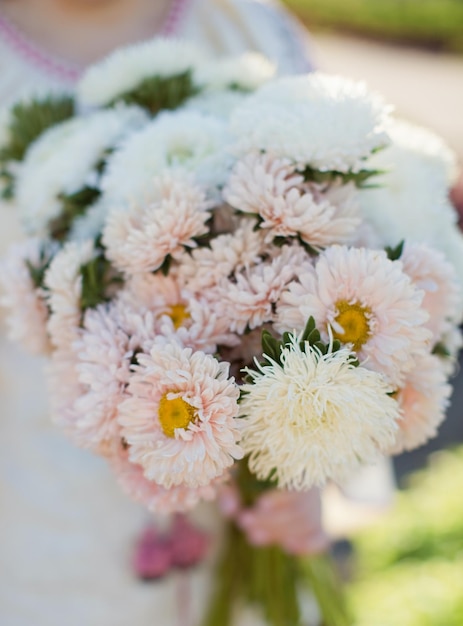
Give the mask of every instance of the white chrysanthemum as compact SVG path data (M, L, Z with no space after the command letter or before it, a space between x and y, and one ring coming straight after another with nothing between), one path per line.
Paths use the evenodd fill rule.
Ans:
M238 412L238 389L233 380L228 378L229 365L201 352L194 352L190 349L183 349L176 343L161 343L153 346L149 355L140 355L127 389L129 398L122 403L119 410L119 420L123 428L122 433L130 447L130 460L143 466L146 477L167 488L177 485L193 487L205 486L225 472L243 452L237 444L239 436L235 418Z
M339 77L315 73L306 76L281 78L270 82L262 87L234 112L232 119L232 131L236 137L237 149L242 153L257 150L271 152L276 158L287 158L297 163L308 165L318 170L359 171L364 165L364 160L374 150L387 144L387 136L384 130L387 110L379 96L370 93L364 84Z
M118 299L137 308L142 308L151 312L154 318L155 324L154 328L155 334L179 342L184 346L210 353L214 353L219 345L233 345L237 344L237 338L230 330L227 318L221 315L215 292L205 289L195 294L185 287L181 278L175 276L175 272L170 272L168 277L158 274L138 274L130 278L123 289L118 293Z
M398 423L399 427L395 443L388 452L398 454L406 450L411 450L422 445L437 435L437 429L445 418L445 412L449 405L449 399L453 388L448 384L446 374L442 363L438 357L429 354L422 357L417 363L417 367L407 375L405 383L398 393L397 399L401 410L402 418Z
M204 59L204 53L200 48L192 43L177 40L157 38L152 40L120 49L111 54L99 63L93 65L86 71L77 88L79 100L85 105L102 106L109 104L118 97L132 90L142 83L144 79L157 76L162 77L176 76L195 69Z
M264 56L256 52L248 52L238 56L221 58L210 61L199 65L194 74L195 82L202 88L214 90L237 89L247 91L253 91L273 78L276 72L276 66Z
M438 342L444 334L448 332L452 326L461 321L462 312L461 303L461 290L454 268L445 258L443 254L425 244L419 244L406 242L400 260L403 265L403 270L411 279L414 284L425 293L422 306L429 314L429 319L426 325L433 334L433 341Z
M6 321L8 326L8 335L11 339L19 342L30 352L34 354L47 354L51 348L50 341L47 331L48 310L45 291L34 283L31 273L31 268L39 270L47 265L57 250L57 246L35 239L30 239L23 242L13 245L0 266L0 282L2 289L2 295L0 303L7 311Z
M236 108L244 102L249 95L241 91L229 90L222 90L220 91L209 91L201 92L195 96L186 101L180 110L191 111L206 115L217 117L228 121Z
M194 249L190 255L186 255L180 259L178 270L179 275L190 291L201 293L202 290L216 286L225 278L233 274L260 262L260 258L266 248L262 231L256 230L256 220L243 218L234 232L230 234L223 234L213 238L209 243L210 247L201 247Z
M427 243L438 248L446 255L447 239L452 237L457 227L457 214L448 198L449 185L454 158L450 151L439 138L429 132L402 122L393 121L388 128L392 142L390 146L374 155L367 163L367 167L383 172L375 180L376 186L359 192L359 200L365 219L375 228L381 239L383 245L395 245L403 239ZM463 272L457 272L463 278Z
M240 272L235 272L230 279L223 279L216 290L219 310L223 318L228 320L229 327L232 331L242 334L247 328L253 329L274 320L275 316L274 311L281 294L290 281L294 280L299 273L309 261L303 248L297 245L285 246L272 258Z
M160 115L141 131L133 135L117 153L109 161L107 172L102 182L105 198L109 205L117 205L121 203L144 203L150 196L153 179L167 169L184 171L191 173L199 184L214 187L223 185L233 161L228 151L229 137L226 123L216 118L188 111L174 113L167 112Z
M454 183L458 172L457 163L457 157L455 153L446 143L443 138L426 128L421 127L404 120L394 118L389 121L388 132L392 143L401 146L419 157L423 164L427 164L433 171L435 177L440 176L443 184L450 188Z
M67 243L54 258L45 276L45 285L48 290L48 303L51 313L48 323L48 330L52 342L55 347L69 350L74 340L78 338L82 314L81 302L82 290L82 282L81 267L93 259L96 253L93 241L87 241L80 244L73 242Z
M209 232L206 223L210 217L210 206L201 188L191 180L190 176L173 176L170 172L151 180L151 195L146 203L132 205L128 207L118 207L109 211L103 235L103 241L106 248L106 255L118 269L128 274L156 270L161 267L167 257L178 259L187 247L194 248L197 244L195 239Z
M31 145L19 170L16 182L16 197L24 227L29 233L45 233L49 222L59 216L62 205L59 199L59 194L72 194L88 186L94 187L98 185L98 176L95 170L107 150L111 149L126 136L143 126L146 120L145 113L134 107L95 112L90 115L69 120L55 126L41 135L39 139Z
M293 282L282 296L277 311L278 321L277 328L282 331L294 329L302 330L310 316L314 317L317 326L327 341L329 335L328 328L332 329L335 338L352 347L365 367L382 373L394 384L399 384L405 374L414 367L416 357L428 350L432 333L424 326L429 316L422 307L424 292L415 287L408 276L403 272L401 262L391 262L383 251L332 246L320 255L314 269L308 268L298 276L298 282Z
M315 247L325 247L334 243L349 243L360 223L359 209L353 185L334 185L327 188L321 185L305 183L302 175L297 172L295 165L287 159L276 159L269 154L251 153L239 161L235 166L224 191L224 198L232 206L245 213L258 215L261 219L259 226L267 232L269 238L300 235L302 240Z
M243 394L240 405L240 415L242 419L242 445L246 454L250 455L249 468L260 480L274 476L280 487L300 490L323 484L330 479L339 480L359 464L375 462L382 450L387 449L394 441L399 413L397 402L388 395L392 390L381 375L354 364L355 358L347 348L322 355L306 343L305 350L301 350L298 336L293 334L290 345L282 349L280 365L267 357L267 364L256 366L258 371L248 370L253 382L242 385Z

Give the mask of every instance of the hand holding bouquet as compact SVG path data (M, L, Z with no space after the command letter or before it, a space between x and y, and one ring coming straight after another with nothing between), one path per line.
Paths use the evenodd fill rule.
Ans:
M31 238L13 249L2 271L11 335L32 350L50 355L49 378L53 418L77 444L106 457L124 491L154 512L186 511L204 499L214 499L225 484L235 483L244 507L257 503L256 512L231 522L207 625L229 625L235 605L248 602L259 607L271 626L301 624L300 595L309 579L327 625L348 623L324 557L298 560L302 538L291 533L277 546L251 547L241 528L262 543L272 543L272 531L259 534L259 511L265 510L268 488L302 492L341 479L361 465L425 443L443 420L451 389L448 383L460 344L463 245L447 195L454 157L435 135L393 119L381 99L359 83L323 74L273 79L274 67L258 55L212 61L189 44L160 40L119 51L86 73L74 96L50 96L19 104L4 116L0 162L5 190ZM282 491L283 516L292 493Z

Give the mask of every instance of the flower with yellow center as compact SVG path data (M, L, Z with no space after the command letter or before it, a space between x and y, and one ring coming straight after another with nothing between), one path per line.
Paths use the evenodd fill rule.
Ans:
M352 348L361 364L384 375L395 388L403 385L406 374L415 367L416 360L429 351L432 335L425 325L429 317L422 305L424 292L416 287L405 273L401 262L390 260L384 251L364 248L350 248L333 244L320 254L312 266L307 265L282 294L277 305L277 321L275 325L280 333L291 329L302 330L311 315L325 342L329 341L331 332L334 338Z
M187 429L190 423L195 421L196 417L196 412L195 408L179 397L170 400L167 393L162 396L159 404L158 415L164 434L169 437L174 438L176 429Z
M141 465L145 478L168 489L181 486L194 488L211 486L211 482L227 478L227 469L233 465L235 459L243 458L243 450L238 444L241 434L236 419L239 408L238 402L240 391L233 378L229 378L229 365L201 351L183 347L179 340L158 336L148 352L138 355L138 364L131 374L129 384L125 390L126 398L119 406L118 421L121 427L121 436L125 438L130 447L130 462Z
M167 314L171 319L176 330L182 326L183 326L185 321L191 318L190 314L184 304L175 304L170 307Z
M345 300L342 300L336 303L338 313L334 320L335 324L333 330L333 337L343 343L352 343L354 350L358 351L367 341L371 333L370 329L369 320L371 317L371 310L357 302L351 303Z

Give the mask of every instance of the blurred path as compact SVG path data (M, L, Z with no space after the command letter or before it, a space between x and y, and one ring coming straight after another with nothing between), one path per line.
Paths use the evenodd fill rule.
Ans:
M369 86L383 94L386 100L394 104L398 113L414 122L422 124L441 134L457 153L463 164L463 57L441 54L355 39L350 37L318 34L313 37L315 58L320 69L341 74L366 81ZM437 438L424 447L396 458L394 462L399 479L411 471L423 465L428 454L433 451L463 440L463 352L460 361L460 372L454 380L454 391L447 419L441 427Z
M463 57L437 53L367 41L344 36L315 34L313 38L315 59L321 69L365 80L370 87L382 93L387 100L395 105L398 113L414 122L430 127L443 136L463 160Z

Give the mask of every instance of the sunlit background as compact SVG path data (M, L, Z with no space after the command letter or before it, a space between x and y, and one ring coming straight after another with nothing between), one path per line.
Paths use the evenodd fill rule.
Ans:
M463 373L456 377L451 410L438 438L425 447L396 459L396 475L401 489L389 514L368 530L360 532L354 540L354 550L347 562L350 581L348 591L356 626L463 626L463 446L458 444L463 441ZM299 15L312 34L314 56L320 68L362 79L396 105L397 112L412 121L428 126L443 136L463 161L463 0L287 0L286 4Z

